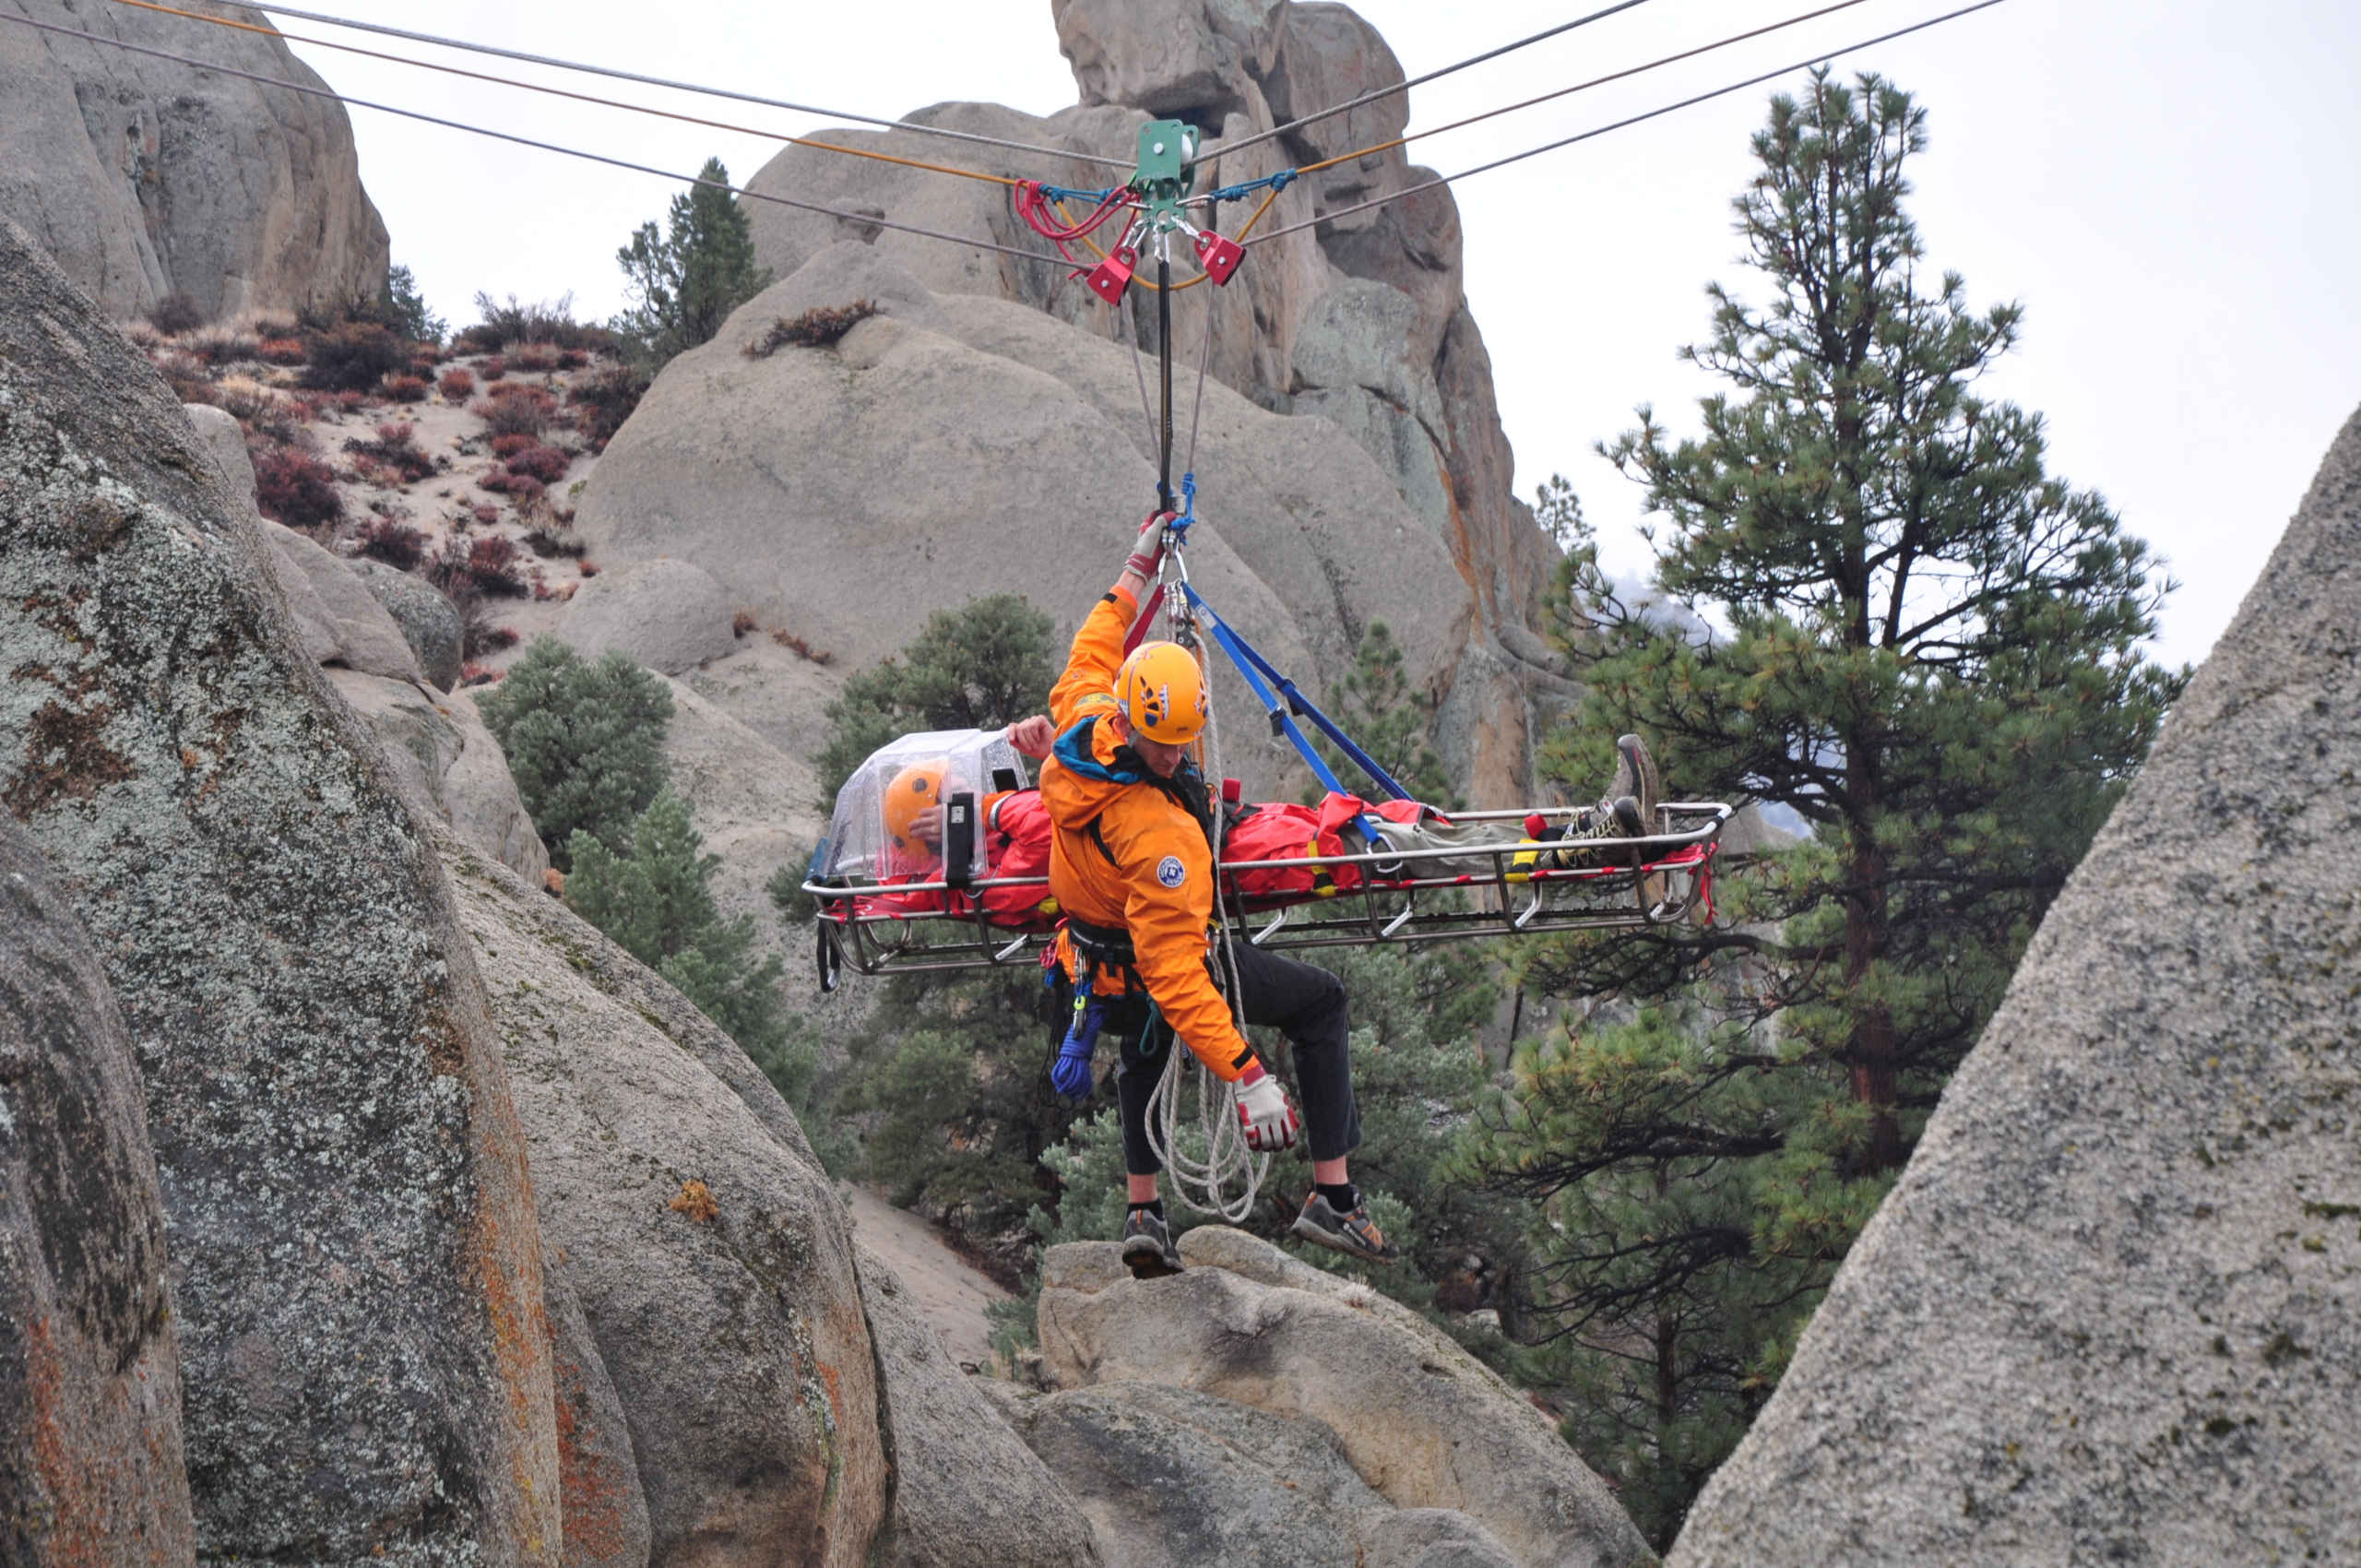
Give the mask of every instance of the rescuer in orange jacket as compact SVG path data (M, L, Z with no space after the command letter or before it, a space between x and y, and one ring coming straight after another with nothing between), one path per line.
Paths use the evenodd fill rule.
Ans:
M1332 973L1240 943L1234 946L1243 1013L1250 1023L1278 1027L1291 1041L1304 1107L1302 1121L1238 1028L1215 977L1219 959L1213 936L1217 830L1204 781L1190 754L1206 716L1201 667L1185 647L1149 641L1126 657L1122 647L1163 546L1166 517L1150 518L1117 582L1082 625L1052 696L1049 726L1026 720L1026 742L1055 729L1039 787L1052 824L1049 887L1066 915L1072 979L1099 1000L1121 994L1091 1016L1122 1041L1117 1080L1130 1193L1122 1256L1135 1276L1149 1277L1179 1270L1157 1188L1160 1163L1146 1136L1146 1111L1175 1033L1217 1078L1239 1085L1239 1113L1251 1148L1286 1148L1305 1130L1316 1183L1293 1228L1299 1237L1372 1261L1392 1262L1400 1254L1372 1222L1347 1173L1347 1155L1358 1142L1343 987ZM1093 1031L1061 1053L1079 1056L1077 1085L1086 1094Z

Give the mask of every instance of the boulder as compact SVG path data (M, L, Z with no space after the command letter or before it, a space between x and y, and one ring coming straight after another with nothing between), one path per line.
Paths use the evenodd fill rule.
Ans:
M1023 592L1055 619L1062 640L1107 588L1154 477L1128 350L1086 339L1019 305L943 294L857 327L833 349L785 349L763 360L742 353L800 287L791 278L739 311L713 342L674 360L603 457L581 500L576 527L603 559L671 554L728 580L762 623L789 628L855 671L902 648L933 609L955 608L983 593ZM1394 630L1414 682L1430 679L1450 656L1457 612L1432 591L1453 571L1447 542L1410 514L1370 458L1329 425L1273 415L1218 386L1207 386L1198 424L1199 464L1223 479L1202 496L1208 525L1192 543L1192 576L1215 605L1315 692L1347 669L1366 622L1382 617ZM1238 717L1225 731L1224 766L1260 790L1294 778L1291 755L1267 741L1243 687L1225 669L1216 672L1216 710ZM827 683L813 681L804 719L765 722L766 732L818 734ZM1039 476L1055 473L1066 491L1055 509L1039 505Z
M205 404L183 404L183 408L208 454L212 457L226 488L226 498L233 505L252 508L257 505L257 483L242 424L224 410Z
M889 1475L878 1379L843 1207L782 1100L740 1050L670 987L554 900L442 830L431 830L450 869L505 1050L557 1278L580 1304L630 1432L655 1562L863 1564L887 1514Z
M2361 1048L2361 414L2347 422L2260 579L2172 715L2152 754L2035 935L2002 1004L1945 1092L1908 1166L1846 1257L1776 1393L1696 1503L1672 1557L1679 1565L1980 1562L2192 1563L2328 1561L2361 1552L2361 1173L2352 1142Z
M224 500L214 466L159 376L15 224L0 221L0 799L56 869L101 958L141 1070L172 1255L185 1443L199 1552L211 1559L554 1561L556 1452L538 1236L521 1137L477 977L445 882L372 739L295 640L256 521ZM322 1455L336 1456L337 1486L319 1484Z
M899 1277L869 1247L856 1245L861 1300L879 1368L894 1477L890 1525L874 1560L884 1568L960 1568L985 1562L1003 1568L1096 1568L1101 1559L1074 1498L953 1362Z
M1326 506L1408 514L1445 548L1465 589L1425 576L1418 612L1448 631L1414 671L1414 683L1453 712L1441 750L1466 796L1488 806L1525 800L1532 742L1566 705L1565 683L1539 634L1557 552L1513 493L1513 460L1498 418L1489 359L1465 303L1459 214L1448 190L1416 191L1371 211L1313 222L1361 201L1409 192L1426 173L1393 147L1294 182L1264 207L1224 204L1209 219L1232 234L1254 217L1260 242L1228 287L1190 287L1170 300L1177 379L1193 396L1192 367L1262 408L1328 419L1372 459L1353 484L1323 491ZM762 436L824 454L801 472L860 473L870 462L950 445L966 468L957 497L929 482L896 508L954 552L956 520L997 517L1004 495L1037 509L1039 474L1089 472L1092 481L1067 506L1092 517L1100 491L1120 492L1119 514L1139 509L1137 473L1103 472L1070 447L1147 449L1126 341L1156 348L1156 299L1145 288L1131 291L1126 325L1014 218L1001 188L804 146L785 148L753 178L753 189L865 216L848 220L765 202L751 206L758 257L784 280L833 247L859 247L938 297L938 311L894 313L972 345L982 301L1010 302L1063 327L1021 361L1090 398L1109 422L1105 431L1046 431L1020 456L1003 440L1014 421L967 414L961 389L928 386L919 398L949 393L931 430L896 425L842 434L843 410L764 410ZM1083 103L1042 119L977 102L933 105L894 130L821 133L849 147L1083 188L1121 176L1081 155L1133 159L1139 123L1173 114L1201 125L1205 182L1241 183L1389 140L1406 125L1406 97L1394 93L1232 153L1223 150L1276 125L1404 81L1400 65L1375 30L1344 5L1206 0L1147 8L1104 0L1055 0L1053 14ZM1336 590L1270 582L1297 623L1287 632L1321 658L1308 691L1325 696L1368 618L1400 624L1400 603L1370 608ZM1205 514L1242 556L1266 537L1292 549L1294 528L1267 529L1260 480L1217 448L1196 458ZM822 531L806 541L822 580L871 576L870 562ZM1045 149L1036 154L966 148L918 133L917 125L979 132ZM1039 263L887 228L871 217L1043 255ZM1350 543L1329 559L1366 564L1374 545L1350 522L1323 530ZM831 275L846 303L861 267L840 261ZM650 418L686 418L660 384ZM1252 633L1265 625L1234 606L1225 613ZM718 392L703 379L680 390L690 401ZM1086 388L1106 368L1109 398ZM867 435L877 454L844 448ZM853 652L854 671L877 655Z
M360 557L347 564L392 617L414 654L425 682L448 694L457 687L463 671L463 625L458 611L451 600L430 583L385 563Z
M348 564L303 534L265 519L262 528L274 551L274 570L290 599L304 645L318 662L403 682L421 680L420 665L399 625Z
M1287 0L1183 0L1180 4L1143 6L1121 0L1052 0L1051 8L1061 50L1071 65L1085 105L1114 104L1141 109L1157 117L1177 116L1211 127L1243 103L1246 86L1270 71L1277 57L1281 18L1288 8Z
M110 316L142 315L168 291L186 292L210 318L375 295L386 283L387 231L360 184L353 139L343 105L321 92L297 93L54 32L11 25L0 38L0 77L11 85L0 106L0 216L15 220ZM321 90L326 84L269 31L227 29L129 7L77 6L73 0L0 0L18 16Z
M505 864L529 883L539 883L550 865L549 856L521 800L501 748L468 693L436 694L415 681L397 681L351 671L330 670L327 676L338 692L369 725L382 743L394 778L417 814L440 817L466 842Z
M582 584L559 618L554 634L588 659L618 649L661 674L673 675L737 651L731 599L713 575L686 560L658 558L613 566Z
M1146 1382L1110 1382L1027 1401L1022 1408L1023 1435L1050 1469L1072 1488L1110 1568L1210 1568L1214 1564L1251 1562L1269 1568L1323 1568L1358 1562L1357 1539L1363 1515L1392 1513L1356 1472L1335 1435L1315 1420L1270 1413L1194 1391Z
M1241 1231L1208 1225L1188 1231L1179 1242L1188 1270L1164 1281L1134 1281L1122 1270L1113 1243L1072 1243L1051 1248L1043 1259L1038 1332L1046 1374L1061 1390L1140 1381L1195 1391L1277 1416L1310 1419L1333 1432L1359 1479L1397 1509L1445 1508L1469 1516L1524 1565L1621 1565L1653 1561L1645 1544L1602 1482L1567 1447L1548 1418L1430 1324L1366 1287L1314 1268Z
M179 1349L168 1293L165 1230L138 1071L102 966L65 893L22 830L0 817L0 1561L25 1568L170 1568L193 1562L192 1512L183 1458Z

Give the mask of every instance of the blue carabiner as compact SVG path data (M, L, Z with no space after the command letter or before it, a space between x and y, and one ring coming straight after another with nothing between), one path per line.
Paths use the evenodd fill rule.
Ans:
M1175 546L1185 544L1188 529L1194 522L1193 509L1195 492L1194 477L1192 471L1184 473L1180 486L1182 506L1180 512L1168 522L1167 529Z

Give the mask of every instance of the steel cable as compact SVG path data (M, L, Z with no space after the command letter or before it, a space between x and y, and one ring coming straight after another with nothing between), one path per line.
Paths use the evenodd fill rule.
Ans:
M0 10L0 22L20 25L292 92L333 101L352 108L362 108L687 184L718 188L745 198L836 218L860 226L888 229L1054 266L1065 265L1056 256L896 221L871 214L853 212L717 181L709 181L610 156L371 101L347 97L333 90L272 77Z
M1836 57L1908 35L1999 5L2004 0L1981 1L1875 37L1819 53L1805 59L1678 101L1444 176L1423 181L1398 191L1255 236L1244 244L1259 245L1323 224L1479 174L1748 89Z

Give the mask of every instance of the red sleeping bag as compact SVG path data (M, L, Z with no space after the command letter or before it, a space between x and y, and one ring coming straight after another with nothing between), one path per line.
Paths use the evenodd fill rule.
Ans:
M1287 900L1323 897L1361 885L1365 867L1351 862L1323 866L1251 866L1240 862L1342 856L1363 852L1358 833L1348 843L1343 830L1363 814L1411 826L1439 815L1416 802L1397 801L1376 805L1353 795L1330 792L1317 807L1269 802L1246 808L1234 818L1224 838L1223 859L1227 866L1226 885L1231 891L1252 900Z

